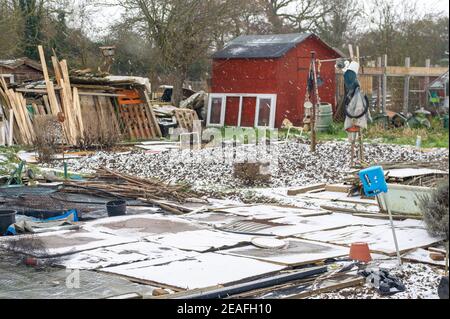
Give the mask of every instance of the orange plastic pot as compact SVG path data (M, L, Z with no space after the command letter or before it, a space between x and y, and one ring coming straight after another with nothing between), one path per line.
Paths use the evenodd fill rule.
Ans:
M346 131L350 133L356 133L360 132L361 128L357 126L353 126L353 127L348 128Z
M368 263L368 262L372 261L372 257L371 256L369 247L367 243L354 243L351 245L350 252L350 259L357 261Z

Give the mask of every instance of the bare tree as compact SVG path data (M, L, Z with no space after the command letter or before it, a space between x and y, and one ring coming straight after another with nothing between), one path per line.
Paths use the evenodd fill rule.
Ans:
M263 9L269 23L271 27L271 32L276 33L283 33L289 31L286 22L286 9L297 0L260 0L259 4Z
M187 77L189 67L200 57L206 55L212 43L212 35L228 15L231 9L238 2L234 0L120 0L119 4L127 10L128 16L135 24L139 24L141 28L159 50L164 68L175 75L175 80L173 94L173 104L178 105L182 98L183 84Z
M346 42L350 35L350 32L354 33L356 31L359 20L363 15L363 9L360 2L356 0L327 0L331 7L329 12L315 21L315 28L319 36L329 44L335 47L342 47Z
M295 8L294 13L287 13L281 14L281 17L287 19L292 27L296 32L302 32L314 30L314 27L317 20L322 18L329 13L332 9L332 4L329 3L329 1L319 0L294 0Z

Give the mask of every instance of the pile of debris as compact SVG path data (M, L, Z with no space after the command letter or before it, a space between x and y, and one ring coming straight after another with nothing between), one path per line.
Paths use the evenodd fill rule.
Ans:
M125 174L121 174L108 169L102 168L95 173L95 178L86 181L70 182L64 182L64 192L74 192L77 194L90 194L98 192L115 196L125 199L139 199L143 201L154 202L157 200L170 200L178 202L183 202L190 198L197 197L194 193L189 192L188 187L181 185L171 185L152 179L140 178Z
M58 60L56 55L51 57L53 70L48 69L43 47L39 45L39 50L44 80L19 85L9 84L1 77L0 86L0 129L5 131L6 145L34 145L41 138L38 131L40 118L44 117L60 123L56 135L59 143L68 146L78 147L111 146L121 141L134 141L156 139L169 135L169 128L179 128L183 131L192 132L193 122L203 118L207 98L207 94L202 91L191 96L183 102L181 109L159 100L151 100L152 88L148 78L129 76L114 76L104 72L93 72L89 69L69 71L67 60ZM54 73L54 79L49 76Z

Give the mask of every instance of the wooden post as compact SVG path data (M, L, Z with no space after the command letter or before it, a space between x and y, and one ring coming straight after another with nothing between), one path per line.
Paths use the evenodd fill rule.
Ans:
M425 99L424 106L428 106L428 100L429 102L428 93L428 88L430 83L430 79L429 77L425 77L424 82ZM425 66L428 70L431 66L431 61L430 59L426 59L425 64Z
M361 64L360 57L360 51L359 46L356 46L356 57L358 64Z
M409 100L410 80L410 76L405 76L404 83L404 90L403 109L403 113L406 117L409 111ZM405 60L405 67L409 68L410 66L410 57L407 57Z
M5 122L3 117L0 122L0 144L1 146L5 146L7 144L6 139L6 120Z
M313 105L312 113L311 126L311 152L315 152L316 150L317 141L316 126L317 107L320 103L320 99L319 95L317 79L316 64L315 58L316 54L315 51L311 51L311 64L313 69L314 85L314 91L315 97Z
M8 142L8 146L12 146L13 144L13 136L14 118L14 112L11 108L9 111L9 129Z
M382 76L378 76L378 82L377 99L377 108L379 112L381 111L381 107L382 103L381 99L382 97ZM381 57L378 57L377 60L377 67L380 68L382 67L382 61Z
M354 60L354 54L353 47L350 43L349 46L349 52L351 60Z
M44 53L43 47L39 44L38 49L39 53L42 67L48 95L50 107L53 114L53 115L57 115L60 111L59 105L57 101L56 96L54 89L54 84L50 80Z
M387 64L388 58L386 54L385 54L383 58L383 69L384 67L383 74L383 83L382 87L383 91L382 110L383 114L386 115L387 105Z

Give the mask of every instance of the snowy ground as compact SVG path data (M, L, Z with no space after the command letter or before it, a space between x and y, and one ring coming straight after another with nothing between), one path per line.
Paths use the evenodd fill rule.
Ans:
M269 150L261 146L248 146L204 149L197 151L177 150L156 154L152 154L137 150L124 154L100 152L90 157L68 160L68 170L83 173L91 173L100 167L104 167L126 173L143 177L151 177L174 183L185 183L197 190L207 192L211 198L226 190L229 199L243 200L243 196L249 196L245 202L258 202L267 201L282 202L301 207L307 207L310 203L296 203L286 202L285 188L320 183L333 183L340 182L348 175L350 158L350 144L342 142L330 142L319 145L317 153L312 154L308 145L298 142L274 144ZM437 288L443 272L441 269L423 264L406 263L400 272L393 271L407 287L406 291L390 296L382 296L369 286L355 287L329 293L325 293L312 297L318 299L427 299L438 298ZM366 160L372 164L378 164L384 162L411 162L415 161L432 162L441 162L440 169L448 169L448 149L437 149L421 152L411 147L381 144L365 145ZM251 189L241 181L233 178L233 162L244 161L269 161L273 164L270 168L272 178L270 183ZM50 167L61 168L61 162L54 162Z
M150 154L140 151L134 151L130 154L122 154L101 152L87 158L68 160L68 170L87 173L93 172L100 167L104 167L126 173L143 177L152 177L174 183L185 183L198 190L208 191L233 189L247 187L243 182L233 177L233 163L239 161L266 161L271 163L270 170L273 179L263 187L282 187L299 186L317 183L339 182L346 176L349 169L350 157L350 144L341 142L330 142L319 145L316 153L312 154L308 145L293 141L288 143L281 143L273 145L269 148L262 146L241 146L234 149L230 146L223 148L210 148L197 151L181 150L174 150L157 154ZM381 144L365 145L365 153L367 161L375 164L383 162L434 161L442 161L443 168L448 168L448 149L437 149L422 153L410 147ZM51 164L55 167L61 168L61 162Z
M336 292L324 293L311 297L311 299L439 299L438 292L437 292L440 280L443 275L444 271L435 267L424 264L414 263L405 263L400 270L392 271L392 274L399 278L406 287L406 291L389 296L382 296L373 288L366 284L366 285L359 287L346 288Z

